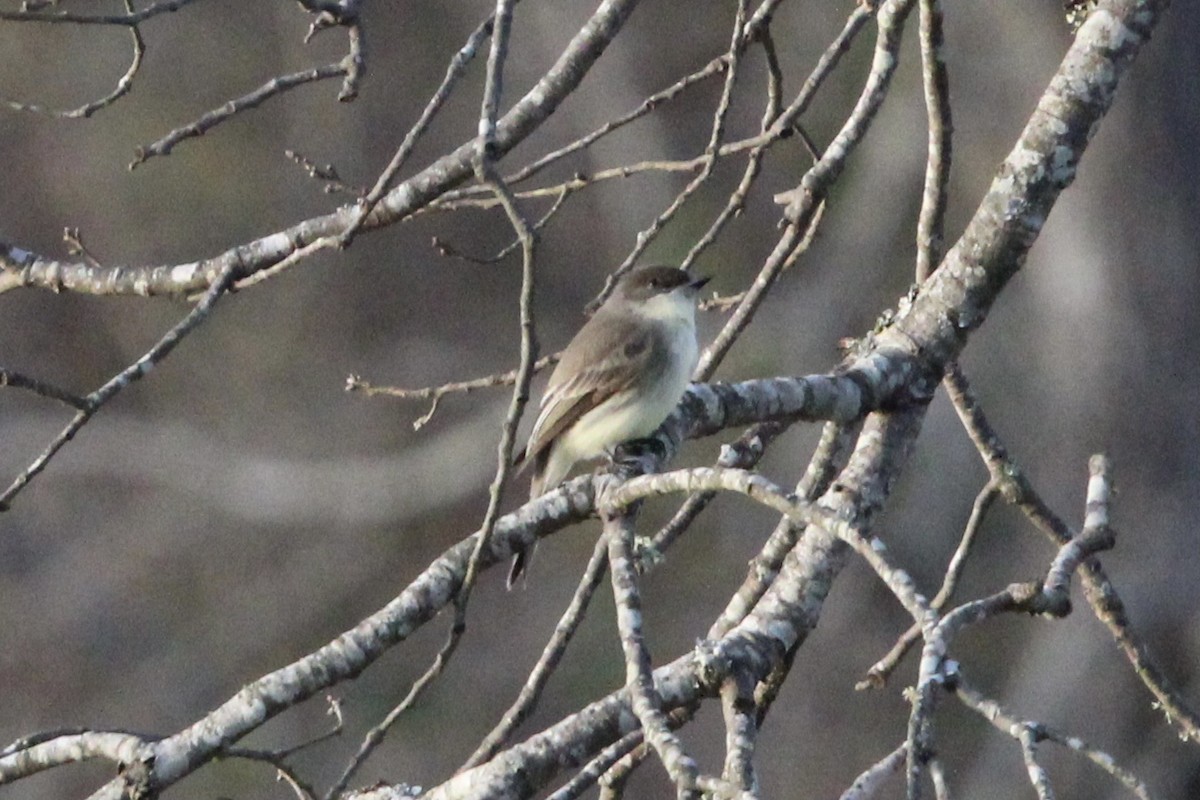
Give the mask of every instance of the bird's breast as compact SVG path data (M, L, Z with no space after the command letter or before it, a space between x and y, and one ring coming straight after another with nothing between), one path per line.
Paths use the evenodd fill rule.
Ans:
M664 362L657 365L654 378L642 381L629 390L616 394L585 414L563 436L557 444L562 456L574 461L597 457L619 443L648 436L661 425L678 404L687 386L698 359L698 347L693 325L666 325L660 358Z

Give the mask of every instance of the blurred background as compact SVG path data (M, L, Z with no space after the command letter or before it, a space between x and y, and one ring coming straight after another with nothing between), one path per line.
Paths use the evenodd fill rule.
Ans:
M485 375L517 364L519 258L484 266L438 255L432 236L479 257L495 253L512 238L501 212L468 210L420 217L358 238L349 252L312 258L277 278L231 297L157 369L106 407L0 517L0 744L40 730L79 725L169 734L191 723L250 681L311 651L388 602L440 552L475 530L483 514L507 389L447 398L426 428L411 429L426 405L345 393L346 375L408 388ZM1195 527L1200 490L1198 213L1199 24L1179 3L1144 49L1025 266L966 350L964 365L1002 437L1049 502L1076 526L1082 521L1087 455L1106 450L1116 462L1118 548L1104 559L1137 629L1193 704L1200 704L1200 549ZM346 37L334 29L302 44L308 21L294 3L205 0L143 25L149 49L132 94L86 121L0 110L0 239L63 257L62 228L75 226L103 264L173 264L213 255L347 202L323 193L282 151L334 164L347 183L370 186L442 77L448 59L491 8L491 2L365 4L369 68L357 102L337 103L337 81L300 88L128 172L135 149L277 75L341 58ZM721 380L827 371L838 362L837 340L861 334L910 287L926 144L914 13L891 96L831 197L817 241L779 285L717 375ZM904 737L912 657L883 692L855 693L852 686L909 623L887 591L856 561L844 572L763 731L758 762L765 797L833 798ZM1141 775L1162 798L1200 796L1200 750L1178 739L1083 601L1066 621L1003 619L975 629L957 643L965 674L1015 712L1084 736ZM355 779L434 785L462 762L512 700L571 594L599 528L590 523L542 544L526 589L505 593L502 569L482 576L464 645L443 675ZM947 239L955 240L1071 42L1057 2L948 3L946 39L956 134ZM0 295L0 365L85 394L135 360L188 310L184 302L13 291ZM725 51L734 3L645 0L578 91L542 129L503 162L509 171L586 133ZM544 353L565 345L606 275L689 177L654 174L598 184L572 197L542 235L536 303ZM775 519L741 501L721 498L645 582L648 638L658 663L689 649L723 606ZM939 397L879 530L927 592L935 589L986 473L944 397ZM107 93L129 64L129 35L119 29L0 24L0 95L65 109ZM323 791L361 739L427 666L449 623L439 619L336 693L344 700L347 733L304 754L300 771ZM644 159L690 158L704 149L721 80L711 81L554 169L544 183ZM757 271L777 237L773 193L794 187L809 160L796 139L774 148L745 212L697 264L721 294L739 291ZM947 700L936 727L955 795L982 799L1033 796L1014 742ZM524 736L621 684L624 675L607 591L603 592ZM1040 573L1053 552L1013 510L995 508L959 594L973 597ZM506 80L506 108L552 63L595 4L527 2L519 4ZM790 99L853 7L850 2L784 2L772 27ZM70 419L62 406L11 388L0 392L0 482L7 485ZM744 164L732 158L653 244L642 262L677 262L720 211ZM838 131L868 68L875 29L868 25L802 122L820 145ZM174 798L289 798L266 765L227 760L204 768L170 792ZM477 62L410 162L416 169L474 134L483 70ZM84 764L0 788L1 798L81 798L112 774L108 766ZM1045 744L1040 751L1063 797L1118 798L1126 791L1085 761ZM757 132L765 81L761 50L749 51L726 138ZM320 699L275 719L247 745L292 745L329 727ZM819 430L799 425L775 445L762 470L785 485L797 480ZM720 763L720 706L710 703L684 737L707 767ZM630 785L630 797L672 797L659 766L646 765ZM691 442L682 463L710 463L721 442ZM646 508L646 531L673 510L665 501ZM707 338L723 323L715 312L699 320ZM504 505L515 508L526 492L518 479Z

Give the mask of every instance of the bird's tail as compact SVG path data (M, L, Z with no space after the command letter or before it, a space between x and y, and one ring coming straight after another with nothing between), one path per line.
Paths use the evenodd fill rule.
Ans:
M537 546L535 542L527 547L517 551L514 555L507 578L506 589L511 590L524 575L523 585L527 582L528 576L527 571Z
M527 578L526 572L532 559L536 546L536 541L529 546L518 550L514 555L506 581L506 588L511 591L523 574ZM532 465L532 473L530 488L530 499L535 499L544 493L546 487L545 482L545 470L547 460L542 453L538 457L528 461L524 460L519 466L523 469Z

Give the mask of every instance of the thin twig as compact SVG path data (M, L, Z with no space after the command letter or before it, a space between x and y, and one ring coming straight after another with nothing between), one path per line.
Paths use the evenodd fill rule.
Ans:
M465 253L439 237L435 236L431 242L440 255L457 259L477 265L490 265L501 261L522 245L519 236L492 256L482 257L473 256ZM572 194L569 190L563 189L545 214L532 225L531 229L536 232L540 232L545 226L563 207L567 198Z
M0 387L8 386L26 390L40 396L55 400L81 411L88 410L88 402L85 398L58 387L7 369L0 367Z
M604 749L565 785L549 796L546 800L575 800L594 785L609 769L644 741L643 733L640 729L631 732Z
M598 539L591 557L568 606L516 699L493 730L488 734L459 771L474 767L491 759L507 742L515 730L533 712L548 681L583 619L592 598L604 577L608 562L606 537L602 535Z
M958 365L950 364L943 383L959 417L992 476L1001 482L1005 498L1023 512L1035 526L1055 544L1060 546L1075 537L1071 529L1045 502L1032 486L1018 465L1010 457L1005 446L992 426ZM1164 711L1168 724L1176 727L1184 738L1200 743L1200 717L1168 679L1140 636L1134 631L1123 602L1098 559L1089 559L1081 572L1085 596L1098 619L1105 625L1134 668L1135 673L1156 699L1157 706Z
M0 21L54 23L67 23L87 25L114 25L135 26L148 19L163 13L175 12L193 0L160 0L139 11L115 15L88 15L62 11L49 12L33 11L0 11Z
M723 445L716 466L751 469L756 465L772 442L787 429L786 423L773 422L756 425L747 431L733 443ZM653 554L665 551L681 535L716 496L716 492L702 492L691 495L680 507L669 521L653 537L650 544L652 554L650 562L654 561Z
M968 708L980 715L1001 732L1012 737L1016 731L1027 730L1031 732L1035 740L1050 741L1077 752L1117 780L1141 800L1153 800L1153 796L1146 784L1130 771L1119 765L1111 755L1094 747L1075 736L1067 734L1043 723L1019 719L996 701L985 696L971 686L959 673L951 687L955 696Z
M133 55L130 65L110 93L100 98L73 109L65 110L57 110L34 104L28 104L11 100L0 100L12 110L45 114L56 117L69 119L88 118L98 111L114 103L132 89L134 79L140 69L145 52L145 46L138 24L130 24L129 28L132 41ZM127 15L135 15L135 11L131 0L123 0Z
M743 295L735 311L717 336L703 351L693 375L693 381L708 381L736 340L749 325L754 315L779 275L798 258L806 248L805 242L812 240L796 223L788 225L751 286Z
M585 149L598 140L648 114L677 97L688 89L727 70L731 64L733 49L713 59L701 69L680 79L664 89L647 97L633 110L559 149L546 154L505 178L506 184L515 185L531 178L552 164L576 152ZM765 36L771 15L782 0L766 0L743 28L742 47L759 38ZM466 193L478 190L478 186L461 190Z
M282 762L291 756L306 749L341 735L344 729L344 718L340 700L331 695L326 695L326 701L329 705L326 714L334 718L334 724L329 729L314 737L291 746L272 750L268 750L240 747L227 747L222 751L227 755L240 758L260 760L275 764Z
M284 151L285 156L297 164L311 177L324 183L322 189L327 195L339 192L361 197L367 193L366 189L345 184L334 164L319 164L297 151L289 149Z
M706 159L703 154L690 159L672 160L659 159L649 160L608 168L591 173L577 172L570 178L555 184L514 192L515 198L525 200L558 197L564 194L572 194L600 182L656 172L669 173L697 173L702 170ZM447 191L422 209L421 213L453 211L464 208L491 209L500 205L499 201L492 195L483 195L463 189ZM718 155L724 157L741 151L735 146L724 146Z
M499 441L497 471L490 488L488 507L462 581L454 599L455 617L444 643L433 663L412 687L408 695L370 734L335 786L326 794L326 800L332 800L344 789L352 775L381 741L390 727L411 704L425 687L438 677L456 650L465 631L467 606L480 564L499 515L499 501L509 474L516 428L527 399L537 348L532 315L532 297L534 285L533 257L535 237L517 207L508 188L496 178L484 129L490 126L482 120L477 171L480 180L488 182L502 202L513 226L523 241L523 281L520 301L521 353L516 384ZM490 129L493 137L500 90L499 76L509 33L513 0L498 0L492 50L489 60L483 115L491 115Z
M767 147L761 146L751 150L741 180L729 197L723 209L708 229L693 245L679 264L680 269L688 269L703 251L713 244L729 221L741 213L749 193L761 170L762 163ZM768 67L768 79L766 93L766 105L760 131L765 132L779 115L782 74L769 27L764 24L759 35L766 56ZM731 57L731 65L736 63ZM713 146L720 146L718 141Z
M901 27L913 0L901 0L886 5L878 12L879 30L872 69L855 108L827 150L802 179L798 188L776 195L776 201L785 206L785 216L789 224L773 252L719 335L705 350L696 371L701 380L710 376L741 333L748 325L780 274L804 252L819 220L825 193L844 168L847 159L865 133L882 102L895 70ZM837 39L826 51L798 97L763 136L782 129L790 130L818 87L848 47L850 42L873 13L864 6L857 6Z
M601 138L648 114L693 86L725 71L728 67L727 54L711 61L703 68L677 81L670 86L646 98L633 110L557 150L548 153L505 178L510 185L515 185L531 178L547 167L573 153L586 148Z
M174 129L161 138L150 144L136 149L133 161L128 165L131 171L152 157L168 155L176 145L185 140L203 135L208 131L243 111L254 108L274 97L300 86L349 74L348 58L337 62L273 78L254 90L203 114L192 122Z
M770 587L782 568L785 558L795 545L801 529L785 516L780 521L759 553L751 560L748 573L742 584L707 633L708 638L715 639L725 635L744 619ZM843 465L859 429L859 425L844 425L827 422L804 475L798 483L796 495L810 502L824 494Z
M393 725L412 705L430 683L438 677L460 642L459 637L450 637L439 651L430 667L413 683L405 697L377 724L368 731L355 754L347 764L340 776L323 796L323 800L335 800L342 795L350 780L367 759L382 742Z
M414 430L419 430L428 423L437 409L440 399L447 394L468 393L479 389L513 385L521 374L519 368L507 372L495 374L465 381L449 383L434 387L424 387L417 389L405 389L396 387L376 386L354 374L348 375L345 387L347 392L361 392L368 396L384 395L404 399L432 400L431 406L428 411L412 423ZM534 364L533 371L538 372L557 363L561 356L561 352L539 358Z
M928 121L928 137L927 160L921 209L918 220L916 280L919 284L927 278L941 258L944 240L944 220L946 208L952 145L952 118L949 97L949 81L943 51L942 13L939 0L919 0L919 23L923 85Z
M512 468L516 432L527 401L538 349L533 308L533 297L535 282L534 255L537 236L518 207L510 189L500 177L494 163L496 124L502 91L503 68L507 55L513 11L516 0L496 0L495 21L480 117L476 170L477 178L490 187L501 201L509 221L522 244L522 284L519 302L520 350L518 375L497 447L497 467L489 492L489 501L482 525L461 586L455 598L455 619L451 635L460 635L465 628L469 600L485 551L489 546L500 511L500 502Z
M336 249L338 239L334 236L323 236L306 245L294 250L278 262L236 282L232 288L236 290L240 290L276 277L307 258L321 251Z
M939 613L951 599L986 514L1000 494L1000 482L992 478L978 494L958 546L947 567L941 587L930 605ZM891 674L904 656L921 637L921 626L914 623L899 639L887 654L872 666L863 680L856 684L855 690L875 689L882 688Z
M357 213L340 237L342 247L349 246L356 234L380 200L390 188L392 182L411 154L418 140L444 105L467 66L475 56L482 42L491 36L496 17L492 14L477 27L451 59L441 83L426 105L416 123L409 129L397 150L366 196L359 204Z
M247 748L229 748L224 752L227 757L268 764L275 769L276 780L287 783L299 800L315 800L316 796L315 791L309 783L301 778L294 768L287 764L285 760L274 755L268 751L260 751Z
M617 800L623 796L624 788L632 775L654 751L643 736L629 747L627 751L614 760L599 779L600 791L599 796L600 800ZM668 725L674 730L689 722L694 716L697 707L679 707L667 714ZM641 734L639 729L636 733Z
M693 246L681 262L681 268L687 269L703 250L712 244L726 224L743 210L749 192L761 169L761 164L767 150L792 130L801 134L804 143L815 161L819 158L819 154L796 120L831 70L844 50L841 42L848 42L858 29L854 22L856 15L852 15L851 20L805 83L800 96L787 110L792 127L778 127L777 123L784 114L781 110L782 73L769 27L764 21L757 35L766 55L768 71L766 106L761 123L760 138L766 137L751 149L742 178L716 220L705 233ZM705 309L726 307L738 304L744 299L746 291L733 298L716 298L700 305ZM801 248L806 250L819 223L824 206L821 202Z
M1051 786L1048 771L1037 761L1037 740L1032 729L1028 726L1021 726L1016 737L1019 743L1027 774L1039 800L1055 800L1055 794Z
M65 227L63 234L63 239L69 255L80 257L87 263L94 267L102 268L102 264L90 251L85 244L79 227Z
M956 676L958 666L948 659L950 642L964 628L1000 614L1018 612L1062 617L1070 612L1069 575L1092 556L1113 546L1115 540L1107 523L1111 481L1107 458L1095 455L1089 462L1088 501L1086 518L1089 524L1079 535L1062 544L1043 581L1012 585L987 597L962 604L933 624L930 615L922 620L925 640L916 687L911 694L912 704L908 734L908 797L913 800L920 795L920 778L922 763L933 751L932 717L937 701L939 687Z
M738 0L728 56L728 66L722 92L715 109L708 143L703 153L700 171L653 221L649 226L637 234L635 245L617 268L612 271L599 297L588 306L593 311L611 292L617 280L631 269L640 256L665 226L679 211L691 196L703 186L713 174L718 158L733 90L738 74L743 48L743 32L746 22L748 0Z
M277 780L285 782L291 787L300 800L315 800L316 796L312 787L308 783L301 780L295 771L288 765L276 765L276 771Z
M749 326L757 310L776 281L811 245L824 214L824 199L809 203L799 217L790 223L753 283L748 289L730 298L714 298L710 305L702 304L702 308L724 308L736 304L736 310L716 338L705 350L695 371L696 380L708 380L741 333ZM826 56L806 84L805 89L813 93L824 79L821 68L831 69L842 49L837 42L826 51ZM805 178L815 173L822 160L813 143L805 136L804 143L816 162ZM840 38L848 41L858 29L855 25L857 10L844 29ZM752 150L751 163L765 151L765 143ZM753 178L749 169L743 178ZM803 234L798 241L796 235L802 228ZM816 195L809 193L809 200L814 200Z
M110 400L128 386L142 378L168 355L192 330L206 319L219 299L232 284L236 273L236 264L230 264L223 271L197 304L182 320L171 329L143 356L109 380L102 386L82 399L83 405L70 404L80 409L71 421L48 446L9 486L0 497L0 512L8 510L14 497L37 475L43 470L58 451L77 434L82 427Z

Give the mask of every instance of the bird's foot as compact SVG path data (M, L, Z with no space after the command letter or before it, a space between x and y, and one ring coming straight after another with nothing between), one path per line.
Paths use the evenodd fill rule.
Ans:
M665 448L659 440L655 438L649 437L623 442L615 446L610 454L611 459L618 472L627 471L637 474L643 474L651 471L656 462L661 462L666 456Z

